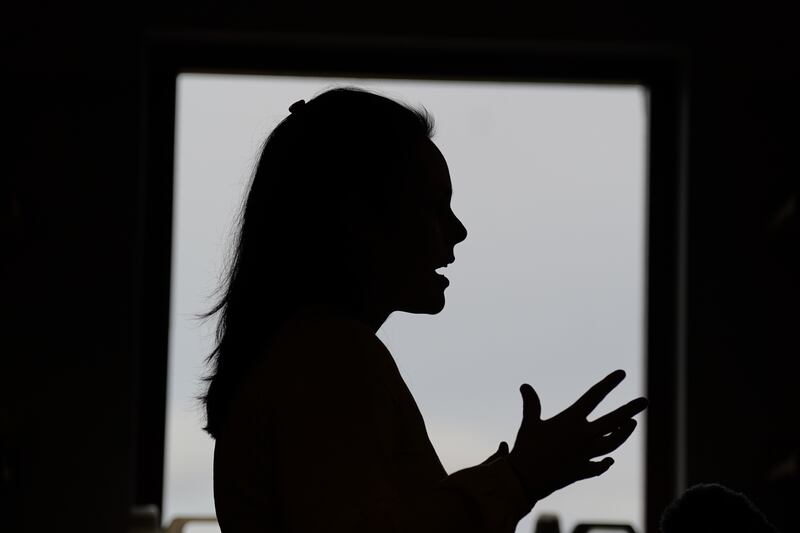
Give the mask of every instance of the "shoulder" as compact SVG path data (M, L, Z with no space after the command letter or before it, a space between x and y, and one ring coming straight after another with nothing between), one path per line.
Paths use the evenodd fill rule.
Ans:
M357 320L335 317L306 317L286 321L259 356L259 363L251 376L262 386L267 384L276 391L287 392L293 389L326 388L336 384L339 389L346 387L362 390L384 384L395 366L392 358L386 347L367 326Z

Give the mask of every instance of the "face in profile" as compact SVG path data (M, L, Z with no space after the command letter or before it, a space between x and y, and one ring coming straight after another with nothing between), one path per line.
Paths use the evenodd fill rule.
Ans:
M425 139L415 143L409 173L404 179L398 204L399 210L389 220L386 235L380 247L381 267L389 311L434 314L442 310L445 303L444 291L450 283L442 268L455 261L454 246L466 239L467 231L450 207L452 188L449 172L445 159L432 141Z

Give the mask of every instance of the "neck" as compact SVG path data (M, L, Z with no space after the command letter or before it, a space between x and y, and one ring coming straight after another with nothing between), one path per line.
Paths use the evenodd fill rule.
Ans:
M295 315L300 316L327 316L353 319L363 323L375 334L388 318L392 311L383 311L379 306L371 307L363 307L357 310L340 305L322 302L312 302L302 305L296 310Z

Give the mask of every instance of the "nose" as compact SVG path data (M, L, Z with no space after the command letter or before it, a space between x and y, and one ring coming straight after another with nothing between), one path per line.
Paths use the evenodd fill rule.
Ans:
M453 230L454 244L457 244L465 240L468 234L466 228L458 217L451 211L452 215L452 223Z

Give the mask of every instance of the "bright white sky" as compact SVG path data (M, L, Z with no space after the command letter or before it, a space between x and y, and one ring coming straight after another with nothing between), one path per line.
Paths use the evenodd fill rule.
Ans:
M476 464L495 451L501 439L512 445L521 417L520 383L530 382L542 398L544 416L554 415L614 368L625 368L629 378L599 407L597 416L644 392L643 335L647 96L642 86L416 81L182 74L178 79L171 323L164 519L188 515L213 515L212 470L213 441L201 431L202 413L195 398L202 391L203 360L212 347L213 321L203 325L192 317L210 308L232 234L232 223L266 134L287 115L290 103L336 85L357 85L429 109L438 125L434 140L448 161L453 185L453 209L470 231L467 240L456 247L456 262L448 268L447 305L439 316L394 314L378 333L394 357L424 416L432 442L449 472ZM531 533L533 518L543 513L558 513L565 532L581 521L629 521L641 532L643 513L644 419L634 435L614 456L617 463L604 476L568 487L537 504L516 531ZM190 532L211 531L196 525Z

